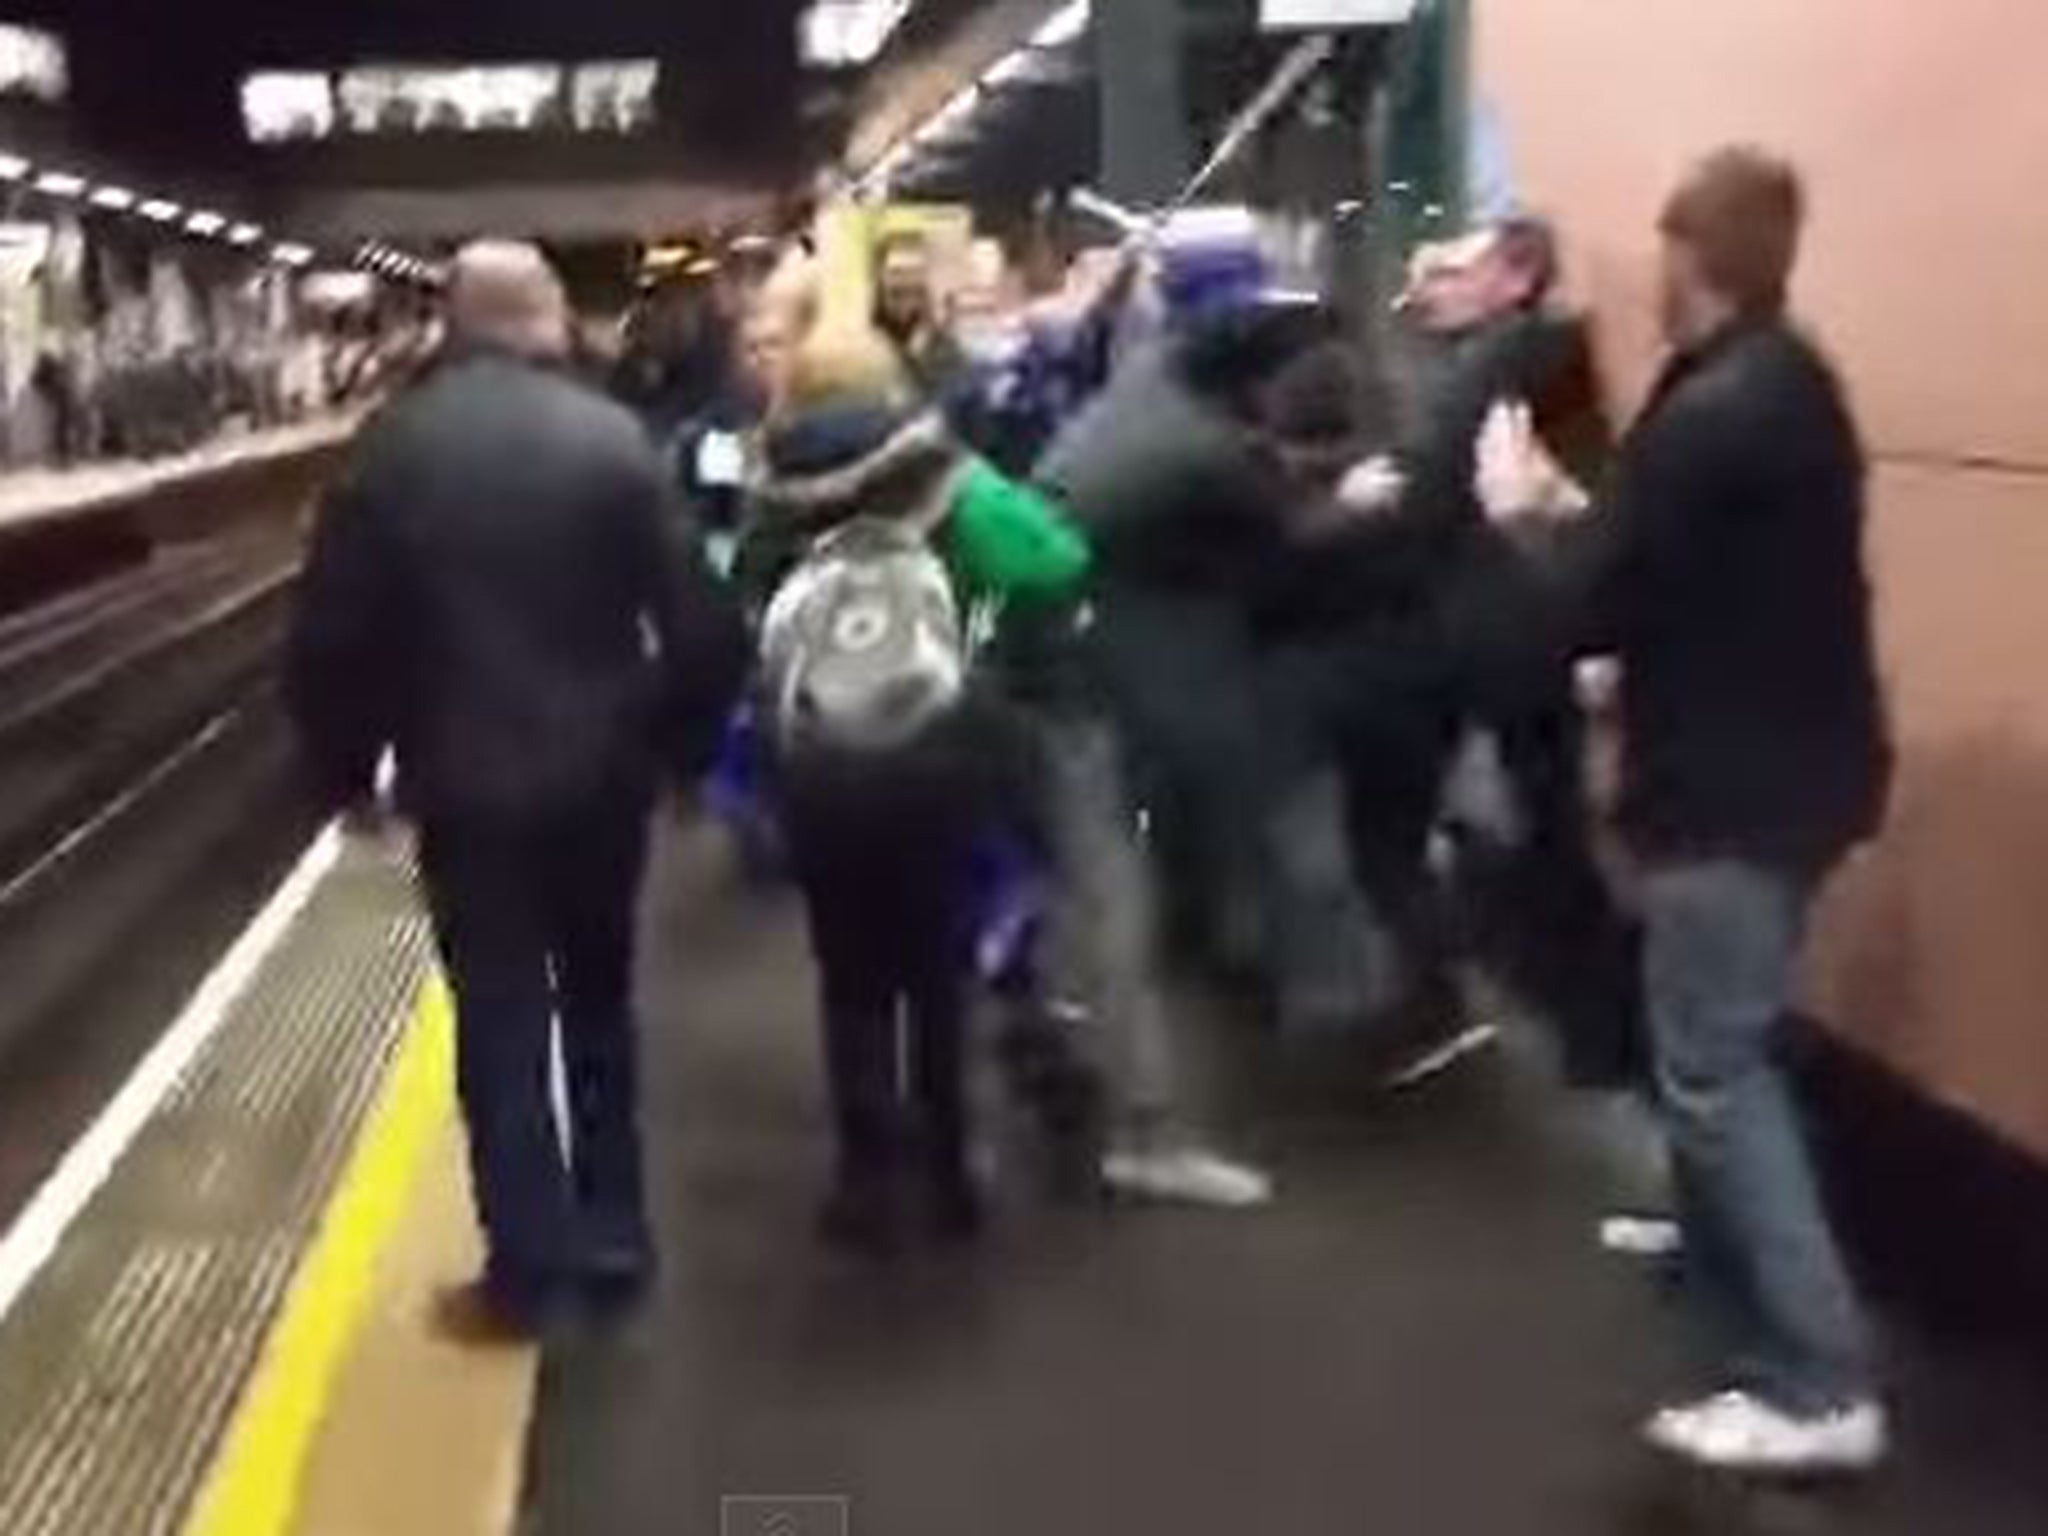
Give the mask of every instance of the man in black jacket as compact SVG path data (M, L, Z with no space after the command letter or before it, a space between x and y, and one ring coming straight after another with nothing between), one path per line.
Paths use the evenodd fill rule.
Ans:
M1809 910L1828 869L1880 825L1891 767L1862 557L1863 459L1852 420L1830 367L1782 314L1802 216L1801 188L1788 166L1752 150L1714 154L1683 182L1664 211L1666 324L1674 353L1625 445L1607 497L1561 546L1595 644L1622 664L1623 823L1643 870L1645 981L1659 1087L1673 1146L1691 1289L1723 1334L1726 1392L1657 1414L1647 1432L1661 1449L1718 1468L1773 1473L1865 1470L1883 1457L1886 1437L1863 1316L1828 1225L1778 1051ZM1479 469L1482 499L1510 527L1584 510L1584 499L1537 445L1525 413L1505 407L1487 425Z
M457 260L450 300L450 354L367 430L320 523L304 582L292 656L292 698L313 767L333 804L350 811L371 805L378 758L395 754L400 801L418 823L426 890L457 1003L459 1083L489 1258L482 1280L449 1296L443 1320L459 1334L531 1331L575 1289L626 1300L644 1284L653 1258L642 1192L631 996L634 913L659 775L704 751L746 659L744 636L699 565L648 442L631 416L566 375L570 317L560 282L532 247L485 242ZM551 1031L558 1027L567 1071L572 1154L565 1169L548 1096Z
M1628 939L1593 862L1581 788L1583 733L1553 602L1483 515L1473 491L1474 453L1486 411L1502 396L1531 400L1548 440L1582 478L1602 472L1612 442L1583 326L1548 302L1558 273L1554 236L1539 219L1518 215L1457 241L1411 284L1408 305L1422 345L1411 420L1385 469L1369 464L1359 477L1395 502L1367 542L1380 607L1393 603L1427 619L1419 654L1406 659L1408 676L1431 679L1437 692L1414 690L1347 758L1356 861L1392 888L1425 849L1452 751L1465 731L1489 732L1522 828L1515 847L1467 859L1462 883L1487 961L1558 1030L1567 1077L1581 1087L1634 1087L1641 1068ZM1479 1038L1460 1029L1447 979L1424 974L1411 1011L1419 1054L1392 1074L1401 1083L1455 1057L1438 1040Z

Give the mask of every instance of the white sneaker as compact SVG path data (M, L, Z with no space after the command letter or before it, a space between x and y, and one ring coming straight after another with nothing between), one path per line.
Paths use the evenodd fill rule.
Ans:
M1608 1253L1639 1260L1658 1261L1676 1258L1684 1251L1683 1234L1678 1221L1668 1217L1619 1214L1606 1217L1599 1223L1598 1236L1600 1247Z
M1644 1427L1645 1438L1658 1449L1704 1467L1731 1472L1787 1476L1864 1473L1874 1469L1886 1456L1888 1437L1885 1411L1874 1401L1863 1401L1811 1417L1795 1417L1749 1394L1735 1391L1658 1412Z
M1102 1177L1106 1186L1115 1193L1136 1199L1234 1209L1255 1207L1268 1203L1273 1197L1272 1179L1261 1171L1198 1148L1171 1149L1111 1151L1103 1158Z

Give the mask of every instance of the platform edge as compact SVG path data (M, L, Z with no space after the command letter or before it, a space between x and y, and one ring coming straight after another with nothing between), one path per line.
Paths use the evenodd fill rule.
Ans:
M436 1134L454 1111L453 1012L438 977L423 980L401 1042L286 1295L185 1525L184 1536L284 1536L295 1518L308 1461L335 1381L376 1290L379 1259L397 1230Z

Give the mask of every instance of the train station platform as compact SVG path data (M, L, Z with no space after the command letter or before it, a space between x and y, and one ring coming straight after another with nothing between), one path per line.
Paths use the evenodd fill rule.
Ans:
M757 1536L1035 1536L1127 1530L1162 1535L1693 1536L1825 1532L1878 1536L2037 1536L2048 1527L2048 1396L2018 1358L1934 1346L1895 1328L1899 1456L1876 1481L1840 1490L1754 1492L1676 1472L1636 1447L1634 1421L1683 1375L1678 1328L1656 1283L1592 1242L1599 1193L1556 1093L1510 1049L1404 1098L1347 1097L1195 995L1180 997L1211 1125L1278 1176L1279 1199L1258 1212L1060 1207L1015 1176L994 1114L998 1190L987 1240L878 1267L846 1262L817 1245L810 1220L826 1152L807 960L790 903L743 887L711 833L666 827L645 913L646 1118L663 1272L642 1313L572 1330L533 1350L460 1350L431 1332L431 1296L476 1263L449 1066L449 1023L401 851L321 838L0 1242L0 1529L10 1533L299 1532L331 1536Z
M285 426L226 435L191 450L153 460L114 461L74 467L10 471L0 483L0 530L47 524L86 515L113 506L149 500L228 474L257 470L342 446L351 438L362 414L351 410Z

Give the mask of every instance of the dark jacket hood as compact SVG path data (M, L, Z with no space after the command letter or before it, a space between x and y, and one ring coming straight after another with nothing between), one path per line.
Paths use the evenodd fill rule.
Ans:
M857 516L937 521L942 518L968 460L935 411L907 411L878 401L833 402L799 414L770 429L764 441L761 467L750 489L758 522L794 528L824 528Z

